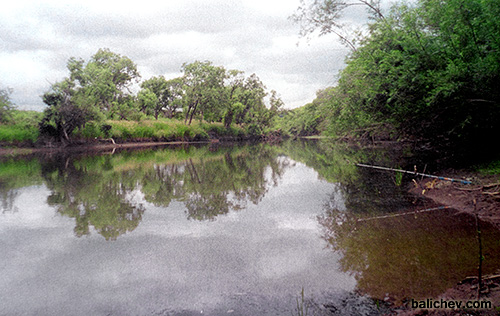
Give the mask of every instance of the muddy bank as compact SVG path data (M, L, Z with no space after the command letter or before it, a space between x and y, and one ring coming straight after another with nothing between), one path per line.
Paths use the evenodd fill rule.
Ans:
M461 212L473 215L477 214L479 218L494 225L500 229L500 183L499 176L483 176L475 173L456 171L448 171L447 175L454 178L472 181L469 185L453 182L427 178L419 181L413 181L409 191L416 196L428 198L439 204L455 209ZM459 310L442 310L412 309L409 302L404 306L394 308L388 315L414 316L419 315L499 315L500 297L500 267L496 274L484 275L481 279L481 288L479 292L479 281L478 276L464 276L463 280L436 297L432 300L456 300L463 301L486 300L492 303L493 309Z
M0 156L8 156L25 155L41 153L76 152L92 152L105 151L121 149L145 148L167 146L182 146L206 144L233 143L259 141L270 141L268 137L255 138L242 138L224 137L200 141L188 140L166 141L139 140L126 142L102 141L78 142L64 146L60 145L54 146L14 146L0 147Z
M30 148L24 147L0 148L0 156L5 156L26 155L38 153L76 152L95 151L103 151L116 149L133 148L153 147L157 146L178 145L203 144L209 144L209 141L205 142L171 141L173 142L146 142L114 143L100 143L98 142L82 144L76 144L68 146L48 147L34 147Z
M495 225L500 229L500 180L498 175L494 176L483 176L476 173L458 172L449 171L446 175L460 179L466 179L472 182L472 184L465 184L428 178L425 178L419 181L414 181L409 189L412 194L430 199L439 204L473 215L478 214L479 218Z
M272 143L279 142L286 138L278 132L271 132L264 135L247 135L239 136L221 135L210 133L208 138L190 138L178 137L163 139L144 138L114 139L111 138L105 139L85 140L77 139L70 143L65 144L58 142L48 142L42 140L36 143L26 142L18 143L14 142L0 142L0 156L4 156L25 155L39 153L70 152L101 151L118 149L152 147L174 145L194 145L201 144L234 143L263 142Z

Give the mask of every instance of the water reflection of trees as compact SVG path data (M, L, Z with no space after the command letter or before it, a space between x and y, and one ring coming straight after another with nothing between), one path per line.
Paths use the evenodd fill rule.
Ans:
M445 210L363 221L358 221L359 218L366 218L400 211L404 212L432 207L428 202L416 201L406 193L405 188L397 180L394 173L355 167L356 162L407 169L411 170L413 165L400 150L381 148L361 148L354 146L323 141L309 142L285 143L284 148L292 159L302 162L316 170L320 177L337 184L330 200L325 202L325 213L318 218L323 228L323 237L331 249L341 254L340 265L343 271L352 273L358 281L358 288L373 297L383 299L388 295L399 302L407 298L426 298L436 296L455 284L466 276L477 275L478 255L475 223L473 217L455 214L450 210ZM483 273L495 273L500 263L499 231L490 225L482 223L484 255ZM411 180L411 176L405 176L402 182Z
M456 284L466 276L477 275L478 248L474 218L465 214L457 214L451 210L445 210L361 221L357 220L358 216L334 209L329 209L319 219L324 229L323 237L333 251L341 252L340 266L343 271L352 273L358 281L358 288L373 297L383 299L388 295L398 302L411 298L420 299L437 296ZM499 231L486 223L482 225L485 260L483 264L483 273L495 273L500 263Z
M146 201L160 207L168 207L173 200L184 202L188 219L201 220L212 220L221 215L244 208L247 202L258 203L266 193L270 185L276 184L286 166L286 161L277 159L273 148L265 145L241 147L234 151L224 147L216 151L203 148L156 151L143 151L136 154L126 153L112 156L108 155L81 157L77 158L65 155L56 156L42 162L41 172L43 180L51 192L47 203L56 208L60 214L74 218L76 222L75 232L77 236L89 235L91 226L108 240L113 240L122 234L133 230L140 224L145 208L139 201Z
M400 148L384 147L376 148L361 147L353 144L341 143L329 140L320 140L316 141L307 141L288 143L283 146L287 154L293 159L304 163L317 171L320 177L337 184L335 193L332 197L342 199L342 203L349 212L360 214L378 214L398 210L406 206L410 206L412 201L409 200L404 187L395 184L395 174L390 172L382 172L370 169L356 167L356 163L361 162L376 165L395 167L405 166L405 159Z
M75 218L76 224L74 231L78 237L89 234L91 225L107 240L114 240L120 235L135 229L141 220L144 208L141 204L135 203L130 197L136 187L125 181L126 177L103 176L98 172L91 172L83 166L76 166L69 157L62 157L42 165L42 175L48 188L52 191L48 199L48 204L55 207L60 214Z
M0 206L3 214L9 212L13 213L18 211L19 210L15 207L14 203L20 193L16 190L3 190L1 187L2 185L0 184Z
M285 166L285 162L277 160L275 154L269 147L259 146L259 150L255 150L255 147L250 147L245 151L238 154L225 153L215 159L201 159L195 163L191 158L182 163L174 165L165 165L155 166L151 171L146 173L142 188L147 201L151 202L158 206L168 206L172 200L178 200L185 203L189 219L204 220L210 220L219 215L226 214L232 210L238 210L244 208L247 201L256 204L263 198L269 187L271 180L273 185L282 174ZM266 170L271 170L271 179L266 178Z
M19 189L23 187L34 185L38 185L42 183L42 180L40 176L40 163L35 159L18 159L10 157L1 157L0 162L0 205L2 213L9 212L16 212L17 210L14 204L19 194Z

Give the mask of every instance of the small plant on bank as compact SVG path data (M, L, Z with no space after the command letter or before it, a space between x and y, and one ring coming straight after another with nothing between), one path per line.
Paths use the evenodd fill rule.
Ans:
M308 309L305 302L304 288L303 287L300 294L300 298L298 297L297 296L296 300L297 308L296 306L297 315L300 316L307 316L308 314Z

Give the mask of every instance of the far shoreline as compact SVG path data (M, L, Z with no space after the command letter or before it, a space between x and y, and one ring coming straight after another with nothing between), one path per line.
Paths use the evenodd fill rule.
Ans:
M27 155L41 153L77 152L94 151L102 151L116 149L131 148L154 147L158 146L181 145L207 144L216 143L219 141L210 140L206 141L168 141L156 142L152 141L142 142L128 142L112 144L113 143L96 143L74 144L66 146L42 147L27 147L25 146L0 148L0 157L9 156Z

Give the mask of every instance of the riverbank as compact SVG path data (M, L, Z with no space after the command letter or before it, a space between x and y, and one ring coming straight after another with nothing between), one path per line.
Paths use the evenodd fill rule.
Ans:
M95 147L105 144L137 144L184 142L189 143L196 142L225 141L253 140L277 133L269 128L264 129L254 124L233 124L227 128L223 123L201 121L194 121L190 124L186 124L183 120L162 118L158 119L145 119L138 121L114 120L108 120L101 122L89 121L83 127L75 129L67 139L60 138L50 130L40 133L38 125L40 118L34 114L17 111L24 117L5 124L0 124L0 149L24 148L20 150L12 150L8 152L17 151L21 152L41 148L47 148L89 146Z
M479 219L490 223L500 229L500 182L499 175L484 175L478 172L459 170L447 170L447 176L459 179L467 179L473 184L465 184L429 178L414 181L408 191L418 197L424 197L440 204L474 216L477 214ZM388 315L409 316L432 315L436 316L477 315L498 315L500 306L500 268L497 274L486 275L481 277L482 289L478 297L479 276L464 276L463 280L436 297L432 297L432 301L468 301L485 300L491 302L493 308L489 309L455 310L444 310L412 309L408 302L406 306L393 309Z
M454 170L448 170L447 176L460 179L466 179L472 182L472 184L465 184L437 179L427 178L421 180L413 183L409 189L412 194L430 199L439 204L473 215L478 214L479 218L485 221L492 223L500 229L500 179L499 175L483 175L478 172Z
M213 143L215 141L201 141L197 142L191 141L181 141L159 142L150 142L139 142L117 143L101 143L73 144L68 146L40 147L12 147L0 148L0 156L8 156L27 155L39 153L75 152L96 151L104 151L117 149L136 148L143 148L160 146L205 144Z
M128 149L135 149L156 147L171 146L209 145L216 145L222 143L249 142L258 141L262 139L267 140L267 137L261 137L234 138L228 137L221 139L216 138L202 141L185 140L171 141L155 141L147 140L143 141L127 142L118 143L110 140L111 139L89 142L78 142L63 146L44 146L40 147L28 146L19 146L15 147L11 146L3 147L0 146L0 156L18 156L36 154L47 154L63 152L67 153L70 152L74 153L81 152L94 152L115 150Z

